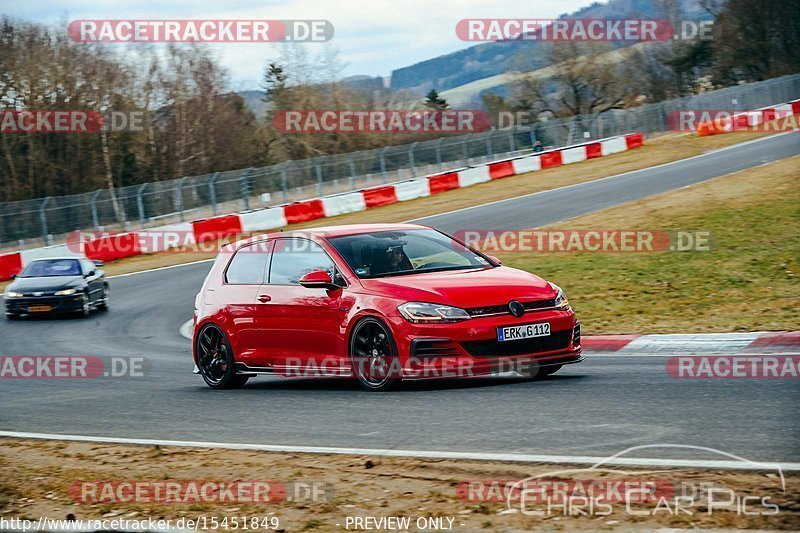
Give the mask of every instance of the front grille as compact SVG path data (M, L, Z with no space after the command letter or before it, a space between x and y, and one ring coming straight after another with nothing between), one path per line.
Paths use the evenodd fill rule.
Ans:
M414 339L411 345L411 357L447 357L459 355L458 348L453 342L448 339Z
M549 336L503 342L498 342L497 340L475 341L463 342L462 346L473 357L495 357L525 355L564 349L568 348L573 337L573 330L565 330L553 333Z
M469 315L474 317L499 314L510 314L508 304L502 304L504 305L487 306L483 307L466 309ZM527 302L522 302L526 312L531 311L554 308L555 304L555 299L549 299Z

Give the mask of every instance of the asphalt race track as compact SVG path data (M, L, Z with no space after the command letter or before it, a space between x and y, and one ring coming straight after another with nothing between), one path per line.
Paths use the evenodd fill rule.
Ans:
M588 357L586 363L566 368L546 381L475 380L408 383L399 391L382 394L363 393L351 380L256 378L240 391L212 392L192 370L190 343L178 334L179 327L191 316L194 297L210 265L202 263L113 278L111 311L82 319L30 319L12 322L0 320L0 355L52 355L143 356L148 362L143 378L60 379L3 379L0 384L0 430L97 436L287 445L568 455L607 455L639 444L676 443L712 447L758 461L800 461L800 427L797 422L800 393L799 380L678 380L666 375L663 356ZM460 229L536 227L800 153L800 136L789 133L647 170L428 218L421 221L452 232ZM580 316L585 325L592 317Z

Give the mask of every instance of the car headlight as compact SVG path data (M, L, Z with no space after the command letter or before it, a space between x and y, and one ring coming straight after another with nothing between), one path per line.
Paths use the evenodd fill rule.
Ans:
M439 304L414 302L410 302L399 306L398 311L409 321L415 323L455 322L465 320L471 318L469 314L464 310L460 308Z
M23 296L23 294L18 292L17 292L10 291L5 293L5 297L10 298L18 298Z
M562 289L558 286L554 284L549 282L550 285L557 293L554 306L556 309L567 310L571 309L568 298Z
M66 296L74 294L77 292L77 289L73 288L69 289L66 289L57 291L53 294L56 296Z

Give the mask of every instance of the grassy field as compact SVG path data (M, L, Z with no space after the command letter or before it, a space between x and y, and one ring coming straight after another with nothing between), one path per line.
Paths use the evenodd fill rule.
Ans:
M535 272L564 287L581 319L585 334L754 331L759 330L800 330L800 182L800 158L795 157L577 218L558 224L559 229L622 229L707 231L711 233L711 251L647 253L597 253L497 254L507 265Z

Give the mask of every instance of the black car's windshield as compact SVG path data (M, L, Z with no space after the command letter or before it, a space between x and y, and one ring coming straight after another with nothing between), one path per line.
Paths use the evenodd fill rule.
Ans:
M82 275L79 261L72 259L54 259L52 260L36 260L28 264L18 277L22 278L37 277L74 276Z
M490 263L484 258L443 234L431 229L386 231L329 238L331 244L360 278L371 278L427 272L490 267Z

